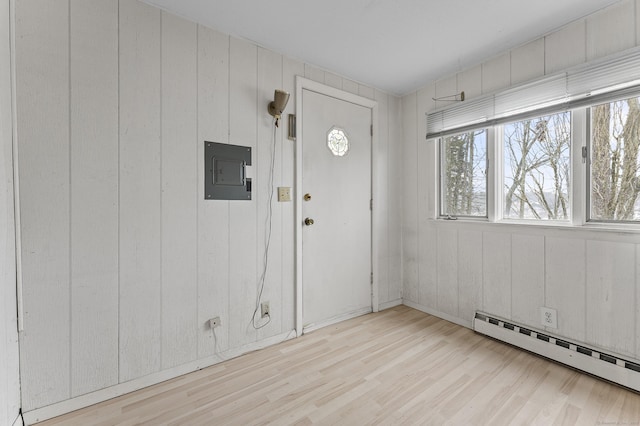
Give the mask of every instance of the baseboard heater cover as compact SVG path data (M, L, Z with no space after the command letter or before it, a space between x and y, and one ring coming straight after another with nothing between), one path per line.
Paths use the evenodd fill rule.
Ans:
M640 392L640 364L623 359L616 355L604 353L600 350L571 342L558 337L504 320L482 312L476 312L473 323L473 329L477 332L505 342L594 375Z

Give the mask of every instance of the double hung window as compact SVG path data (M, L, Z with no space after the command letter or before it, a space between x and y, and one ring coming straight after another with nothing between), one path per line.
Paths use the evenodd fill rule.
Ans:
M593 221L625 222L640 221L640 97L631 97L597 105L590 107L590 130L591 138L588 187L589 187L589 219Z
M502 125L503 157L502 167L503 187L503 217L510 219L551 220L568 220L570 216L570 185L571 113L566 111L555 114L532 118Z
M455 216L482 217L487 217L487 133L485 129L456 134L442 138L440 144L441 157L440 162L441 190L441 215L449 217Z
M500 92L453 104L427 115L427 137L437 150L439 173L439 200L438 217L446 219L468 218L525 223L555 223L574 226L596 223L640 224L640 79L637 71L640 67L640 48L624 54L582 65Z
M640 89L636 95L581 108L589 119L582 124L587 128L579 134L587 136L574 141L572 111L567 110L494 125L492 133L485 127L445 136L439 138L440 194L440 218L473 217L510 220L571 222L572 218L572 206L583 202L586 207L582 223L592 222L627 223L640 222ZM572 201L572 180L577 176L572 169L572 156L582 157L586 167L583 197ZM488 202L491 190L495 187L497 204L491 206ZM488 174L489 163L496 168L496 173ZM499 185L492 183L489 176L494 176ZM490 158L490 152L495 152L495 160Z

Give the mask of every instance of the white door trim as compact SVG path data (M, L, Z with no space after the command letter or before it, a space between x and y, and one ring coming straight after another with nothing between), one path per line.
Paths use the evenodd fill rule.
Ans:
M371 109L372 132L371 161L371 176L372 182L371 191L375 207L375 199L382 199L377 196L379 189L375 185L377 171L375 167L377 163L378 129L378 105L376 101L310 80L297 75L296 80L296 118L295 181L295 290L296 297L295 306L295 322L296 332L298 336L302 335L303 329L302 307L303 303L302 292L302 197L302 169L303 160L301 147L304 131L302 127L303 104L302 95L304 89L345 101ZM377 235L379 231L373 227L377 213L380 209L374 208L372 212L371 247L371 260L372 270L375 271L378 257L378 240ZM379 308L378 289L378 279L375 273L373 277L371 307L373 312L377 312Z

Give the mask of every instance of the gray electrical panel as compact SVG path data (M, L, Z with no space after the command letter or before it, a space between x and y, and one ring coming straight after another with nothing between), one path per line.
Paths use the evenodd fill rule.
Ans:
M246 166L251 166L251 147L232 145L205 141L204 169L205 183L205 192L204 196L206 200L251 200L251 179L246 176Z

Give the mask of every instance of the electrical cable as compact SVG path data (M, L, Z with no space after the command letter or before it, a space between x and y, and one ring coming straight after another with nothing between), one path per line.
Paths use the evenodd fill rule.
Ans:
M272 203L274 191L273 183L274 179L276 144L277 118L274 118L273 135L271 147L271 155L269 175L269 191L267 216L265 222L266 234L265 249L263 259L263 270L260 278L259 289L256 300L256 306L253 313L251 321L253 328L257 330L263 328L271 322L270 312L266 314L267 322L258 326L256 324L256 316L260 308L260 305L265 285L266 275L268 268L268 257L272 232L272 227L273 207Z
M219 347L217 335L215 331L215 328L211 328L214 340L214 353L220 353L220 347Z

